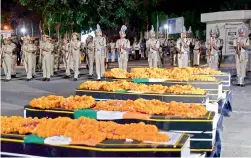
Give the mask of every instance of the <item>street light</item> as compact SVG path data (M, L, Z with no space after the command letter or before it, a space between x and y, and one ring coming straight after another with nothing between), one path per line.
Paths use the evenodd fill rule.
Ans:
M26 31L26 29L25 28L21 28L21 32L24 34Z
M8 30L8 26L4 26L4 30Z

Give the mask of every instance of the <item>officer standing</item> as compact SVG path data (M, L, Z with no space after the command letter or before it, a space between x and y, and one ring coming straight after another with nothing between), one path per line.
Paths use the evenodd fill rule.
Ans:
M247 51L249 44L249 39L245 37L246 28L243 26L238 30L239 34L239 38L233 42L234 48L236 49L236 53L235 58L236 62L237 76L238 77L237 82L237 86L245 87L244 81L244 79L246 75L246 68L248 55L247 57Z
M193 41L194 48L193 51L193 66L199 66L200 60L200 54L201 44L198 38L199 37L195 37L195 39Z
M39 47L41 55L42 55L42 61L43 77L43 81L50 81L51 71L50 73L51 69L51 53L53 50L53 46L49 40L50 40L48 35L43 35L43 42L40 42L40 47Z
M66 71L65 72L65 77L63 78L70 78L71 73L70 72L70 65L71 59L70 61L70 56L72 56L69 50L69 42L65 37L63 40L62 50L61 48L62 53L64 66Z
M176 47L178 52L178 67L188 67L189 58L188 57L189 50L190 40L189 41L186 37L186 29L184 25L182 32L181 33L181 39L180 37L177 41Z
M50 41L52 48L53 46L52 51L50 55L51 56L50 63L51 61L50 66L50 71L52 77L54 74L54 65L55 57L54 59L55 53L55 44L54 39L53 41L50 37L49 39L49 43Z
M146 46L148 50L149 54L148 52L148 58L149 66L150 68L154 67L152 68L157 68L158 61L160 60L159 54L160 44L160 43L155 37L156 34L155 33L153 25L152 26L152 30L151 28L150 34L151 38L147 41Z
M34 51L34 47L31 42L32 42L30 37L28 36L26 37L24 37L24 43L22 47L23 55L23 59L26 70L27 77L26 81L31 81L32 77L33 65L33 54L32 54Z
M16 48L12 46L14 45L11 45L9 40L10 39L6 38L4 40L4 45L2 47L1 57L2 59L0 60L3 60L4 66L4 70L6 77L5 83L6 82L7 82L11 80L12 64L13 63L12 56L13 50Z
M72 80L77 81L79 76L80 71L79 73L80 59L81 56L80 51L81 43L78 39L78 33L74 32L73 34L72 32L72 39L70 43L70 52L72 55L73 62L74 78L74 79Z
M38 48L35 44L35 41L34 40L36 39L32 38L31 41L30 40L32 47L33 45L32 59L32 78L35 78L36 74L36 58L38 50Z
M213 29L213 27L210 31L210 38L211 39L207 40L206 46L207 50L207 62L208 66L216 70L218 70L219 52L220 44L220 40L216 38L216 29Z
M102 32L100 27L97 23L96 37L93 40L93 44L94 54L95 58L96 66L97 79L100 80L102 76L103 77L105 70L105 65L106 45L107 47L106 43L106 39L103 37L102 36Z
M11 73L11 77L14 78L16 77L16 71L17 57L17 47L15 43L12 41L16 40L16 36L12 37L10 37L9 42L9 44L13 47L12 56L12 66L11 64L12 69Z
M120 40L119 38L116 43L116 47L118 51L118 60L119 68L124 70L127 71L128 57L128 53L130 49L130 42L129 40L124 37L126 37L126 33L125 32L127 28L124 24L121 28L120 33L119 31L120 36Z
M93 70L94 60L94 56L93 41L93 36L89 35L88 36L86 40L87 55L88 59L89 73L88 77L89 75L89 77L93 77Z
M115 44L112 39L110 44L111 54L111 61L114 62L115 62L115 51L116 53L115 48Z

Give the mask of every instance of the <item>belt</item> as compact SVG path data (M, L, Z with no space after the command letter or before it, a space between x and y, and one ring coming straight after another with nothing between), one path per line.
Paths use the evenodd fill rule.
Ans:
M196 50L201 50L199 49L193 49Z

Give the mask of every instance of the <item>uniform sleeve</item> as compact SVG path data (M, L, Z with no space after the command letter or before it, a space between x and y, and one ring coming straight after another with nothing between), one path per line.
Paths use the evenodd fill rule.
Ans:
M216 47L220 47L221 45L221 41L219 40L217 40L216 45Z
M127 48L131 48L130 43L129 39L128 41L127 39L127 45L126 46Z
M150 46L149 42L150 44L150 41L148 39L146 42L146 48L149 48Z
M108 46L107 45L106 39L107 38L103 37L104 41L104 47Z
M157 39L156 48L160 48L160 41L158 40Z
M249 46L250 44L249 38L248 40L247 38L245 46Z
M116 43L116 48L119 48L119 40L117 40Z
M233 46L236 47L237 45L237 41L235 40L233 40Z
M178 39L176 43L176 47L180 49L180 39Z
M207 49L210 48L210 44L209 41L211 40L207 40L205 44L205 45Z

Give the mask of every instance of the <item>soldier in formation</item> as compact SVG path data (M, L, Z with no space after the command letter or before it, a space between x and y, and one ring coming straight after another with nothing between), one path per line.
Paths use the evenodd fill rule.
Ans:
M245 37L246 29L243 25L238 31L239 32L239 36L237 40L234 40L233 44L235 49L236 49L236 53L235 58L236 62L237 76L237 86L245 87L244 80L245 76L246 78L246 69L248 57L248 52L247 52L249 44L249 39Z
M51 54L53 50L53 46L49 40L50 40L48 35L43 35L43 41L40 42L40 46L39 47L42 58L42 62L43 76L43 81L50 81L51 74L50 70L51 72Z
M188 50L187 55L188 53L188 66L191 66L192 64L193 57L192 59L193 56L194 40L192 36L192 29L190 25L189 29L186 34L186 38L188 42L189 47Z
M61 49L63 61L64 66L65 70L65 77L63 78L70 78L71 73L70 72L70 66L72 61L69 59L71 59L70 56L72 56L72 55L69 49L70 48L69 43L69 41L65 38L64 37L63 42Z
M92 45L93 47L95 59L96 64L96 68L97 80L101 80L101 77L103 77L105 72L105 60L106 52L104 52L108 49L106 49L107 45L106 46L106 41L105 37L102 37L102 31L99 25L97 23L96 36L93 40L93 45Z
M126 37L126 33L125 32L127 28L124 24L121 28L121 29L119 33L120 35L120 39L118 39L116 43L116 47L118 51L118 60L119 68L123 69L123 70L127 71L128 57L129 53L128 55L130 48L130 42L129 40L124 37Z
M7 82L11 80L11 75L13 68L12 69L13 61L13 52L15 48L16 47L12 44L11 43L9 38L4 38L4 45L2 46L1 53L1 60L3 60L4 70L4 74L5 72L6 79L5 81ZM16 63L16 60L15 61Z
M190 42L191 41L186 38L186 29L184 25L182 32L181 31L181 36L177 41L176 47L178 52L178 67L188 67L189 57L188 57Z
M177 66L177 55L176 46L176 42L172 37L169 41L168 39L168 46L170 50L171 60L171 65L173 66Z
M87 52L87 60L89 61L87 61L89 69L89 73L88 77L93 77L93 73L94 61L95 58L94 57L93 40L93 36L89 35L86 40L86 47L85 45Z
M194 44L193 51L193 66L199 66L200 62L200 55L201 51L200 53L201 45L201 43L198 38L199 37L195 37L195 39L193 41L193 46Z
M81 43L78 39L78 33L74 32L72 35L72 39L70 43L70 52L72 56L73 65L74 75L74 79L72 80L76 81L78 80L80 72L79 73L80 59L81 56L80 51Z
M160 60L159 51L160 47L160 43L159 40L157 40L155 36L156 36L153 25L152 26L152 30L151 28L150 34L151 38L147 41L146 46L148 50L148 59L149 67L151 68L153 68L151 67L156 68L159 60Z
M210 38L211 39L207 40L206 44L207 52L207 62L208 66L216 70L218 70L219 55L220 45L220 40L216 38L217 30L212 28L209 33L210 33Z

